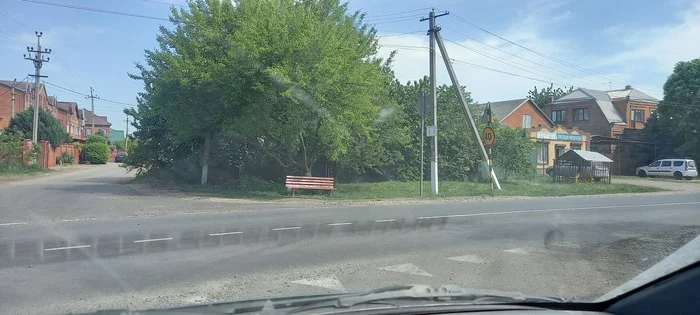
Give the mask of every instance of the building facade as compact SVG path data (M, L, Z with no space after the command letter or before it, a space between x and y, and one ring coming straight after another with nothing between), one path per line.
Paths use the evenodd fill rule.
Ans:
M83 118L82 123L84 130L84 136L88 137L93 134L103 133L108 140L111 134L111 124L108 120L106 116L102 116L96 115L91 111L86 109L81 109ZM94 128L92 127L94 121Z
M59 101L56 106L57 110L56 115L55 115L59 120L73 140L82 140L84 139L82 123L80 118L81 113L76 102L65 102Z

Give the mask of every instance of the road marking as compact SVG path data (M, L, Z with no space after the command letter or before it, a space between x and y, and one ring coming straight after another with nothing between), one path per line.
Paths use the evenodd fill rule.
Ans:
M395 219L384 219L380 220L375 220L375 223L393 222L397 220Z
M208 235L210 236L218 236L231 235L242 234L242 232L224 232L220 233L212 233Z
M158 241L164 241L171 240L174 238L170 237L169 238L165 238L151 239L138 240L132 241L135 243L153 242Z
M5 226L22 225L29 224L29 222L13 222L11 223L0 223L0 226Z
M478 256L474 255L462 255L464 256L459 256L446 258L446 259L454 261L462 262L466 262L476 264L484 264L488 262L484 259Z
M498 215L519 214L530 213L553 212L573 211L582 210L608 209L615 208L625 208L648 207L668 206L675 205L687 205L700 204L700 202L685 202L683 203L673 203L651 204L629 205L597 206L589 207L567 208L534 209L532 210L520 210L496 212L490 212L467 214L457 214L437 216L425 216L415 218L417 219L428 219L447 218L468 217L485 216Z
M307 285L320 287L337 291L345 292L346 290L340 281L335 277L328 277L324 278L319 278L303 279L291 281L293 283Z
M505 252L522 255L527 255L528 253L528 251L522 248L515 248L511 249L503 250Z
M376 269L396 272L407 273L412 274L433 277L433 276L424 270L415 265L411 263L404 263L406 264L401 264L397 265L382 267Z
M327 224L330 226L338 226L351 225L354 223L350 222L344 222L340 223L333 223Z
M301 229L300 225L295 227L291 227L275 228L271 230L273 231L277 231L292 230Z
M75 246L68 246L64 247L48 248L44 249L44 251L53 251L70 249L87 248L91 247L91 245L77 245Z
M98 220L95 218L84 218L82 219L65 219L60 221L64 222L68 222L85 221L89 221Z

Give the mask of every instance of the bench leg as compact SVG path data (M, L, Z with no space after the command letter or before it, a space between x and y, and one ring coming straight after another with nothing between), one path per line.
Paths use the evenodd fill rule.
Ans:
M295 190L297 189L293 188L292 189L292 197L296 196L295 195Z
M333 191L334 190L330 190L329 193L329 198L332 197Z

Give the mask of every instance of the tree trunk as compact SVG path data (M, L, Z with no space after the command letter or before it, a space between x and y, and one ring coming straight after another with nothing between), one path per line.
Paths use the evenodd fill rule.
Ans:
M208 180L209 157L210 153L211 141L211 132L207 132L205 136L204 148L203 153L202 164L201 185L206 185Z

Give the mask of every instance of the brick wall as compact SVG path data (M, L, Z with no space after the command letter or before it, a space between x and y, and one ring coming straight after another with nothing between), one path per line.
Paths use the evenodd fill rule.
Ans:
M523 115L531 115L531 127L542 127L549 128L553 127L551 123L543 116L541 112L537 109L535 104L529 101L517 108L517 109L502 121L503 124L511 128L523 127Z
M576 127L593 135L600 135L611 136L611 129L606 117L595 102L586 101L582 102L563 104L548 105L544 111L551 119L551 114L553 110L557 110L566 109L566 122L554 122L555 124L562 125L568 128ZM580 108L588 108L588 121L573 121L573 110Z
M3 85L0 88L0 129L5 129L9 125L11 118L12 109L11 92L11 88ZM25 93L15 88L15 113L20 113L18 112L24 111L25 105Z

